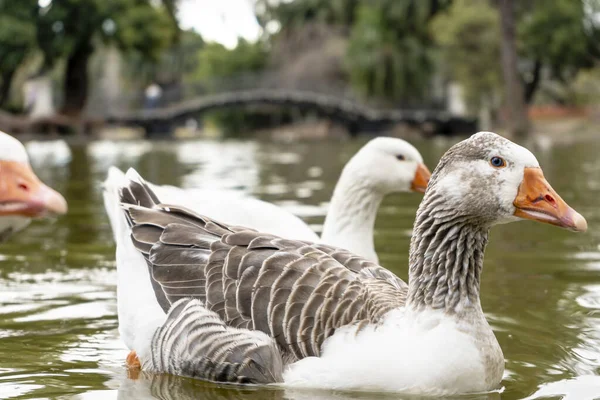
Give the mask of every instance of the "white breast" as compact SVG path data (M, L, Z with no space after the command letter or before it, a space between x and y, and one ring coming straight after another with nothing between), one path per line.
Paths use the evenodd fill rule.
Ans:
M354 390L392 391L414 394L443 395L458 393L487 391L497 388L499 380L490 385L482 355L487 349L482 349L475 338L486 332L450 317L441 312L433 311L422 313L418 316L407 313L403 310L391 311L382 326L370 326L357 333L355 327L346 327L339 330L324 343L322 356L306 358L291 365L284 376L286 386Z

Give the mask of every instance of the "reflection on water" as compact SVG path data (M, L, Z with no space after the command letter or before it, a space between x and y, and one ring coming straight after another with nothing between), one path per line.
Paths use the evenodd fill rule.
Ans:
M133 380L123 376L118 392L118 399L129 400L155 399L166 400L219 400L223 399L234 400L341 400L345 399L368 400L374 399L387 400L414 399L414 397L406 397L391 393L353 392L280 388L274 386L260 387L225 385L167 375L152 375L142 374ZM480 395L461 396L456 398L470 400L493 400L500 399L499 392Z
M208 142L188 142L176 147L176 160L186 166L190 166L191 171L182 178L181 186L188 187L200 187L208 189L238 189L248 192L254 191L259 182L259 170L256 157L258 146L253 142L230 142L226 143Z
M123 364L127 351L118 336L116 315L114 250L110 228L103 211L100 184L109 166L133 167L153 182L191 187L216 188L251 194L276 203L298 214L319 230L340 168L363 143L355 142L332 142L281 144L234 141L224 143L203 141L167 142L126 141L122 142L102 141L66 149L56 142L29 144L35 170L46 181L66 195L71 212L64 218L36 223L0 247L0 398L171 399L344 399L400 398L389 394L293 391L276 388L236 388L174 377L141 375L137 380L128 379ZM587 217L590 229L587 234L574 234L531 222L497 227L491 234L482 283L482 305L505 353L507 370L502 392L461 398L556 398L579 399L600 397L600 230L600 164L598 158L600 143L545 147L538 157L550 182L570 204ZM379 212L375 242L382 263L404 278L407 274L407 256L411 226L420 196L397 195L386 200ZM431 168L450 144L446 139L416 143Z

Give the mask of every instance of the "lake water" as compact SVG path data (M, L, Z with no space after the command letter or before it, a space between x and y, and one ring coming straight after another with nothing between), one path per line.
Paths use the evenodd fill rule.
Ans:
M68 216L55 220L38 222L0 246L0 398L155 399L313 399L398 398L402 396L321 391L314 392L220 386L177 377L141 375L137 380L129 379L123 364L128 352L118 337L117 325L115 261L111 231L103 209L100 184L109 166L134 167L149 181L188 187L228 188L252 194L292 210L320 231L330 195L343 165L361 145L361 141L282 144L247 142L139 142L94 142L84 146L71 146L71 160L54 153L51 144L35 146L34 167L40 178L64 194L71 208ZM492 231L486 255L482 286L482 305L506 356L506 374L500 392L462 398L548 398L587 399L600 398L600 158L600 142L533 147L549 181L565 200L587 218L590 231L580 235L546 225L524 222L497 227ZM389 196L380 209L376 227L376 245L382 264L406 279L409 236L420 194ZM431 170L451 142L437 141L416 142Z

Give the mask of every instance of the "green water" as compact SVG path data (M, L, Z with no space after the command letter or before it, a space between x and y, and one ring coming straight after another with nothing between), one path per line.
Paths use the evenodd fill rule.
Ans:
M360 146L361 142L325 142L294 144L275 144L244 142L111 143L99 142L84 146L72 146L71 162L37 154L34 167L42 179L66 195L70 208L69 216L57 220L38 222L0 246L0 398L163 399L298 399L396 398L400 396L319 391L313 392L219 386L175 377L142 375L138 380L128 379L123 363L128 352L118 338L114 252L110 228L103 211L100 183L109 165L135 168L150 181L192 187L229 188L251 193L297 212L319 231L326 205L343 164ZM550 182L566 201L586 217L590 228L586 234L575 234L546 225L526 221L494 228L487 250L482 285L482 305L506 356L506 371L502 392L474 397L512 399L530 397L581 399L600 398L600 178L600 142L533 148ZM376 245L382 264L406 279L409 235L420 194L390 196L383 204L377 220ZM431 170L451 142L432 141L416 143Z

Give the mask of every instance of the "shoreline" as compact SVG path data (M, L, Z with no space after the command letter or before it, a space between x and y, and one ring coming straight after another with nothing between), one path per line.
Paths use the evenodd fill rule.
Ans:
M170 140L180 141L202 139L276 141L285 142L308 141L337 140L345 141L355 139L339 125L327 120L316 120L284 125L273 128L256 130L250 134L229 138L217 135L213 132L196 131L192 132L180 132L162 137L145 138L143 132L139 128L121 127L104 128L98 134L90 135L76 135L53 133L17 133L13 135L24 141L44 141L63 140L68 143L76 145L101 140L128 141L137 140L160 141ZM525 141L544 142L550 142L556 144L564 144L600 140L600 121L595 120L588 117L571 117L558 119L538 119L531 121L531 131ZM354 138L358 139L379 136L385 136L398 137L410 141L446 139L450 140L468 137L475 132L454 135L432 134L424 134L417 129L402 127L394 127L388 131L376 132L361 132ZM502 128L491 129L491 130L514 141L522 141L507 134L506 129Z

